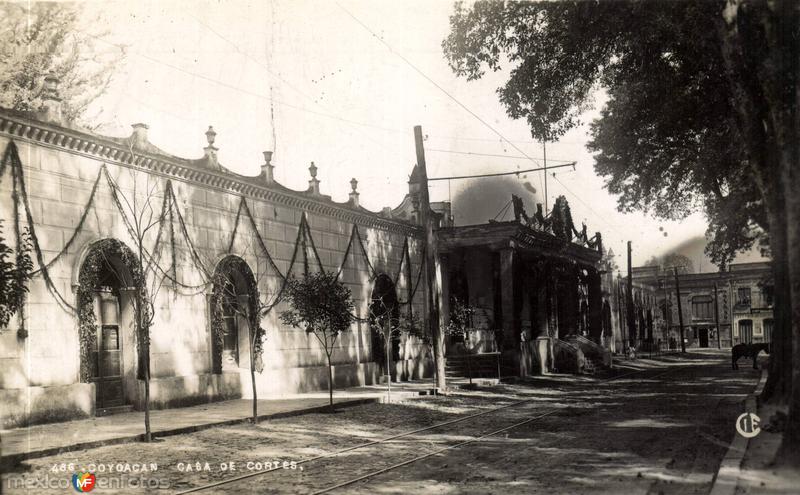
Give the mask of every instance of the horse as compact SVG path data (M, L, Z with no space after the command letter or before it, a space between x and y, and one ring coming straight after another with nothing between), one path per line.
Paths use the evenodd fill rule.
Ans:
M732 349L732 369L736 370L738 367L737 361L742 357L747 357L753 359L753 368L758 370L757 363L757 356L762 350L768 354L770 354L770 350L769 343L757 343L755 344L737 344Z

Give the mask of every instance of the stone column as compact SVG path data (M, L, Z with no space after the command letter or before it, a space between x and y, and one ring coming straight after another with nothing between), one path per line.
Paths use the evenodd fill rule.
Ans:
M439 326L442 335L444 335L450 318L450 309L449 304L450 300L449 279L450 281L449 266L449 256L446 254L440 254L438 257L436 274L437 284L439 288L438 294L435 295L438 297L439 315ZM443 347L446 348L446 341Z
M588 320L589 334L592 340L602 345L602 328L603 330L602 320L603 316L602 311L603 307L601 283L601 278L596 269L590 267L589 272L588 295Z
M517 323L516 321L517 317L514 306L514 258L515 253L513 248L505 248L500 251L500 280L501 304L503 319L503 337L505 349L518 349L518 344L516 330Z
M558 303L558 284L556 279L553 275L554 271L550 265L548 265L547 272L546 286L547 294L547 303L546 307L547 315L547 323L548 335L552 338L558 338Z

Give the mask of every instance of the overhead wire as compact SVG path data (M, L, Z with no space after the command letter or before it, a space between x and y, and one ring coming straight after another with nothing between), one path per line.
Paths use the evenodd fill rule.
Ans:
M533 158L525 156L482 153L468 151L450 150L431 148L425 147L426 151L433 152L478 156L487 157L495 157L512 159L531 160L529 159L538 160L543 160L537 157ZM574 160L548 159L548 161L559 162L571 162Z
M392 53L399 58L421 76L432 84L454 102L490 130L529 160L538 163L536 161L494 127L483 119L414 64L395 49L368 26L338 2L335 4L358 24L382 44ZM619 233L620 232L609 223L598 213L578 196L571 192L560 180L556 179L561 185L606 224Z

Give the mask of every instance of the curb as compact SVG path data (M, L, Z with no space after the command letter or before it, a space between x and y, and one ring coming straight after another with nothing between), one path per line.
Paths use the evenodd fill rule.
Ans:
M144 433L135 435L79 443L4 456L0 456L0 468L15 466L26 460L33 459L75 451L120 444L139 442L144 441ZM160 438L200 431L217 427L246 423L251 421L252 417L242 417L227 420L156 431L151 432L153 438ZM307 408L260 415L258 417L258 421L291 417L322 412L329 410L329 404ZM380 403L380 397L343 400L334 404L334 409L346 408L373 403Z
M734 433L734 437L723 459L717 472L714 477L709 495L735 495L739 477L741 473L741 465L749 443L749 439ZM745 411L750 411L757 413L759 402L759 397L763 391L768 375L768 369L762 368L761 376L757 385L753 392L746 397L745 404Z

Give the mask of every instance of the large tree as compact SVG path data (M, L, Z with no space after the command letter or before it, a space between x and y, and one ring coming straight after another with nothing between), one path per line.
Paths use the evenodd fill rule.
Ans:
M590 149L596 153L596 172L605 177L608 190L618 195L620 211L645 210L664 218L680 219L700 206L709 218L710 256L722 266L739 250L751 247L756 240L764 240L772 254L776 289L776 339L768 387L774 397L790 400L790 422L783 446L800 443L800 357L792 364L792 355L800 356L800 255L787 247L800 245L800 177L797 142L798 56L800 3L793 1L708 0L704 1L479 2L467 8L458 3L451 18L451 33L443 44L445 54L456 74L475 80L487 70L509 69L509 79L497 92L510 117L527 119L533 138L553 141L579 124L579 118L601 88L609 98L591 129ZM787 449L797 463L800 455Z
M55 75L61 82L59 93L63 101L62 113L66 122L75 122L88 127L94 127L85 117L90 104L105 92L109 85L115 69L124 57L124 49L108 44L97 43L107 35L96 28L103 25L101 17L89 14L86 4L55 2L0 2L0 106L25 111L38 111L42 105L42 97L44 93L44 78L49 74Z

